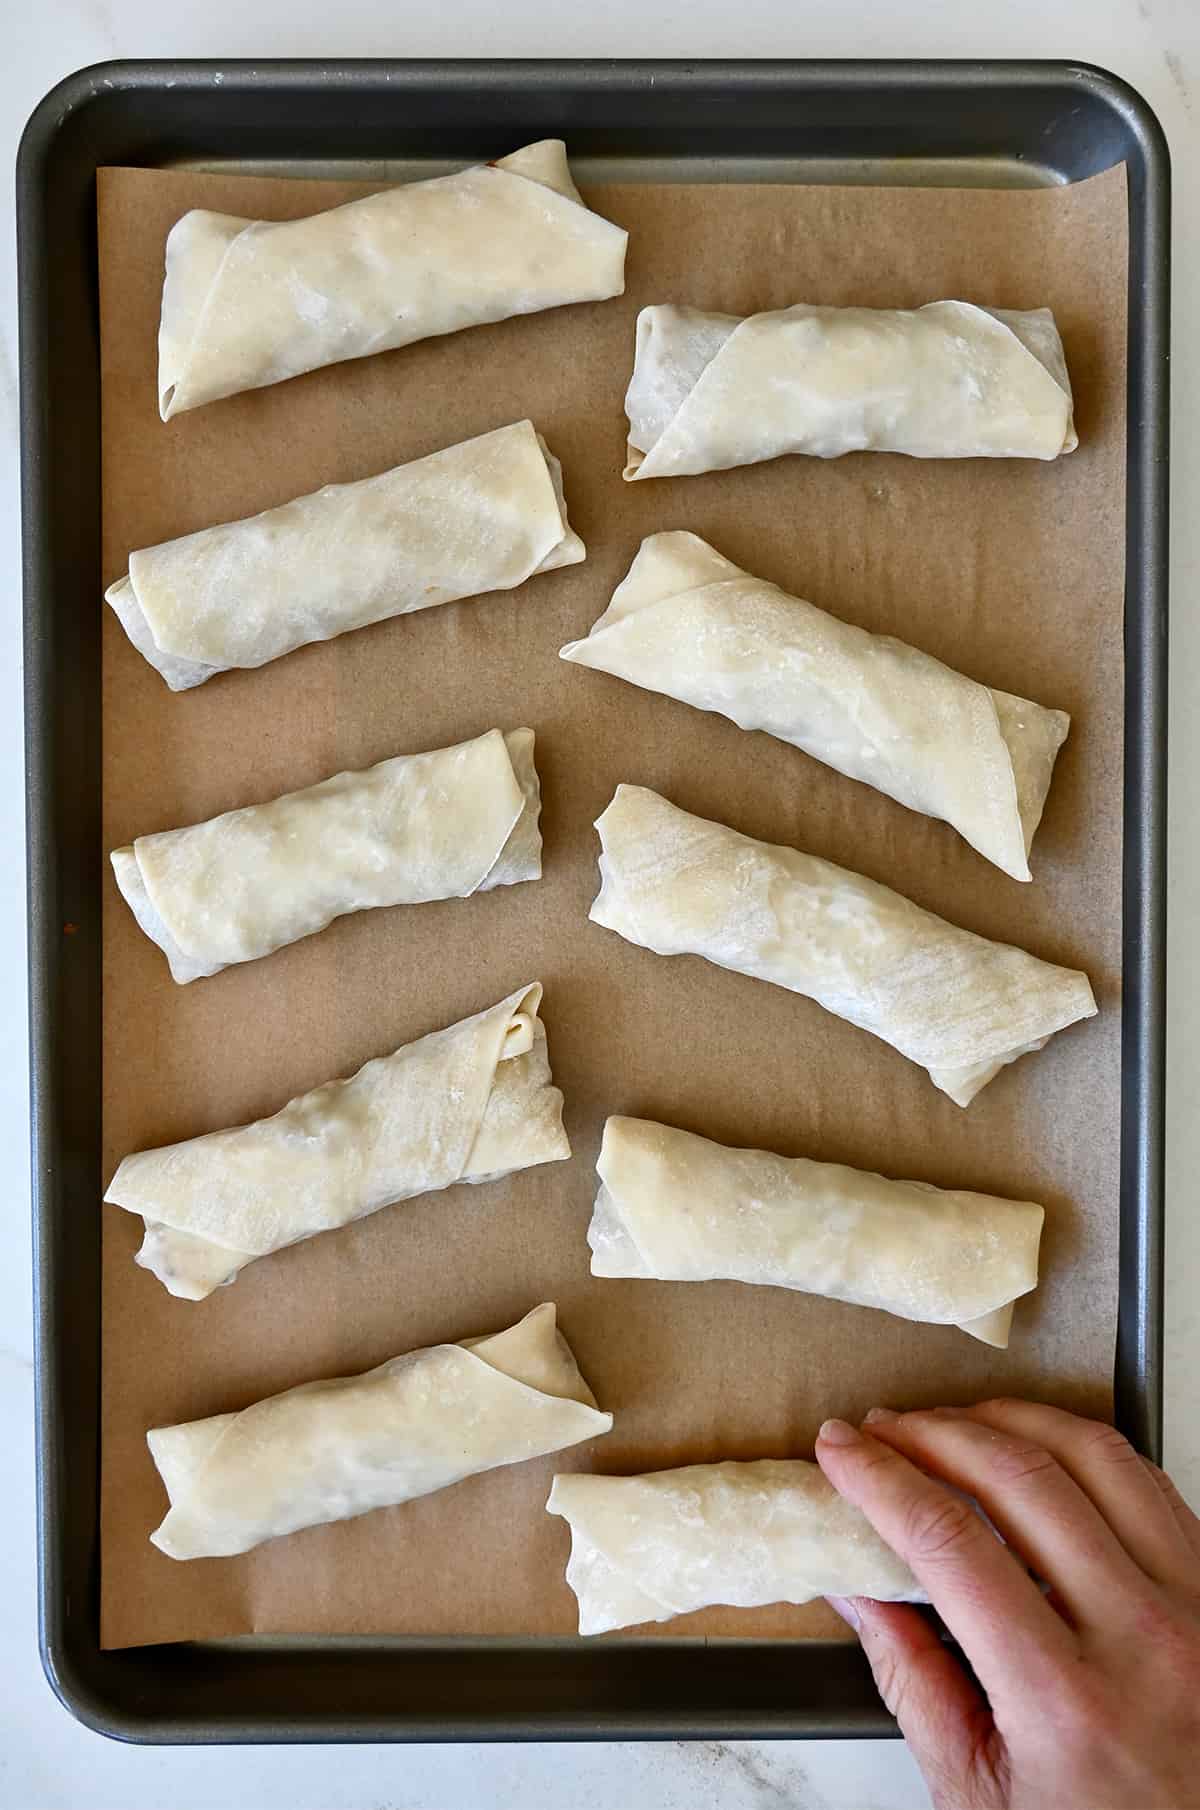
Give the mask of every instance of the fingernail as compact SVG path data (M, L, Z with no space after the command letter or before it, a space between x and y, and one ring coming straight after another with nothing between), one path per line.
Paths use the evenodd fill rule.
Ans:
M835 1446L848 1446L858 1441L859 1435L856 1429L848 1423L840 1419L828 1419L820 1427L818 1438L825 1444Z
M834 1596L827 1596L825 1600L838 1616L856 1632L860 1630L860 1617L856 1607L850 1599Z
M864 1419L864 1425L891 1422L900 1419L899 1413L886 1407L873 1407L866 1415Z

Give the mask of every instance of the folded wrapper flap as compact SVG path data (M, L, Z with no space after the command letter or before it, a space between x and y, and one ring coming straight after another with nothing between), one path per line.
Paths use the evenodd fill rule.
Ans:
M597 1170L601 1180L588 1233L593 1275L689 1282L724 1279L818 1294L929 1324L952 1324L993 1346L1007 1346L1014 1302L1037 1285L1039 1243L1045 1215L1041 1205L889 1178L839 1165L720 1145L695 1134L648 1120L613 1115L606 1122Z
M307 1238L345 1226L388 1205L464 1182L480 1183L571 1154L562 1125L562 1095L551 1083L545 1031L538 1015L543 988L535 981L482 1012L366 1063L354 1076L312 1089L267 1119L125 1157L103 1198L144 1218L145 1237L135 1260L177 1297L198 1301L233 1281L247 1263Z
M634 368L625 401L629 428L626 480L694 474L797 453L834 458L856 450L893 451L919 457L1027 457L1053 459L1076 448L1071 389L1060 338L1050 309L996 310L949 299L910 310L799 305L742 318L664 304L643 308L637 321Z
M1003 1067L1045 1043L1053 1033L1097 1012L1088 977L953 925L879 883L788 846L769 844L683 810L646 788L622 784L595 825L601 839L600 888L589 913L591 920L661 955L691 954L798 993L886 1041L929 1072L932 1082L964 1107Z
M586 208L572 180L562 140L534 143L490 164L384 190L315 215L268 223L199 209L183 214L168 234L158 346L159 410L164 421L197 406L298 375L326 364L394 349L430 336L572 302L605 299L623 293L627 233Z
M836 1493L815 1463L770 1459L692 1466L633 1477L557 1474L546 1507L569 1522L572 1545L565 1578L578 1600L581 1636L659 1621L717 1604L748 1608L776 1602L804 1603L818 1596L865 1596L884 1601L921 1602L928 1600L906 1565L884 1544L861 1513Z
M1056 758L1071 726L1067 714L980 684L899 640L867 632L741 569L694 533L669 530L647 537L607 608L586 637L563 646L561 657L730 718L744 729L769 732L855 780L871 785L909 808L949 823L979 852L1017 880L1029 881L1028 852L1042 815Z
M568 521L561 465L528 418L373 476L323 488L247 518L222 523L131 553L127 572L104 592L131 642L174 691L190 689L229 669L254 669L305 645L479 593L512 590L535 576L584 560L587 551Z
M169 1496L170 1510L150 1538L167 1556L178 1559L229 1556L299 1529L388 1507L435 1491L482 1471L551 1452L610 1431L613 1417L599 1410L557 1325L555 1305L546 1302L501 1334L406 1353L362 1375L306 1383L235 1412L148 1431L146 1440Z
M177 984L211 976L230 964L258 958L324 928L338 916L368 908L456 897L535 879L541 876L540 795L532 729L495 730L456 746L393 758L361 771L339 773L310 787L188 827L145 835L110 855L116 883L144 933L163 950Z

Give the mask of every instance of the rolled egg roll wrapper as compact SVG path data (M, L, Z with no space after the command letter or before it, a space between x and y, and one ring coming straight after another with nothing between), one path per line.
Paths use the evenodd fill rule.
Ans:
M691 814L644 787L621 785L599 820L601 888L589 913L592 920L659 954L696 954L721 966L798 992L886 1042L928 1071L935 1085L964 1107L1004 1065L1043 1045L1054 1032L1097 1012L1088 977L949 924L883 885L792 848L769 844Z
M695 474L798 453L827 458L864 450L897 452L923 458L1020 457L1050 460L1076 447L1071 389L1059 334L1051 310L993 310L950 299L909 311L800 305L743 318L668 305L647 306L638 316L634 368L626 399L629 439L626 480Z
M563 142L544 139L490 164L385 190L321 213L291 221L263 222L197 209L182 216L168 234L158 349L159 407L164 420L213 400L272 384L330 364L394 349L429 337L570 303L606 299L623 293L626 232L586 208L572 181Z
M1013 1303L1036 1286L1044 1208L1033 1203L897 1180L839 1165L726 1146L656 1122L617 1116L607 1120L597 1168L601 1181L588 1234L593 1275L693 1282L721 1279L792 1289L891 1312L910 1321L958 1325L987 1344L1007 1346Z
M300 1385L240 1411L150 1430L146 1439L170 1500L169 1512L150 1538L167 1556L177 1559L229 1556L306 1527L350 1518L434 1492L477 1473L553 1452L610 1431L613 1416L599 1411L567 1343L556 1328L556 1308L546 1302L503 1333L453 1344L438 1345L394 1357L366 1373Z
M143 931L166 953L173 979L182 984L264 955L322 929L339 916L359 910L459 897L541 877L540 797L532 731L524 727L505 733L495 728L474 740L427 753L395 757L362 771L340 773L311 787L189 827L142 836L110 855L117 883Z
M532 576L584 560L585 546L569 526L559 463L527 419L357 482L332 485L250 518L221 524L130 554L129 570L104 593L132 643L174 691L189 689L226 670L255 668L311 642L323 641L370 624L486 592L514 589Z
M885 1545L859 1510L838 1495L815 1463L768 1459L690 1466L631 1477L556 1474L546 1508L569 1523L572 1544L565 1579L578 1600L580 1636L664 1620L711 1606L758 1607L780 1602L802 1604L820 1596L864 1596L883 1601L922 1602L928 1600L907 1566Z
M1029 881L1028 851L1042 815L1056 757L1070 727L1069 715L977 683L897 639L868 633L740 569L693 533L667 532L647 537L607 610L584 639L565 645L561 657L730 718L744 729L765 731L917 811L950 823L972 847L1016 879Z
M384 1207L463 1182L481 1183L571 1155L562 1124L562 1095L552 1083L545 1032L538 1016L542 987L534 982L489 1009L365 1064L353 1077L316 1087L266 1119L125 1157L103 1198L144 1218L145 1238L136 1258L175 1296L198 1301L233 1280L246 1264L304 1239L345 1226Z

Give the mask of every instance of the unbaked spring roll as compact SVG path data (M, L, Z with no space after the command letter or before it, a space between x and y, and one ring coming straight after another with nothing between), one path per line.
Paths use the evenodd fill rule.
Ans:
M474 740L431 752L392 758L362 771L339 773L311 787L189 827L146 835L110 855L116 881L141 928L166 954L173 978L181 984L263 956L324 928L337 917L358 910L460 897L541 877L540 796L531 729L503 732L494 729Z
M1033 1203L891 1179L839 1165L726 1146L656 1122L614 1115L606 1123L597 1169L601 1180L588 1233L593 1275L691 1282L721 1279L793 1289L880 1309L917 1322L955 1325L991 1346L1007 1346L1015 1300L1036 1288L1043 1207Z
M606 299L623 293L626 232L586 208L572 180L563 142L544 139L491 163L386 190L321 213L283 222L254 221L197 208L180 217L168 235L158 350L159 410L163 420L214 400L277 382L323 366L401 347L428 337L576 302Z
M634 368L625 403L629 421L627 479L688 475L800 453L826 458L866 449L929 458L1002 457L1053 459L1076 447L1070 384L1060 337L1051 310L991 310L960 301L940 301L912 311L799 305L742 318L667 305L648 306L638 315Z
M928 1600L906 1565L880 1539L861 1512L837 1494L816 1464L799 1460L762 1460L691 1466L631 1477L556 1474L546 1509L568 1521L572 1541L565 1579L578 1600L580 1636L663 1620L711 1606L757 1607L780 1602L802 1604L820 1596L864 1596L883 1601L922 1602Z
M486 592L513 589L533 576L584 560L584 545L568 524L560 465L527 419L354 483L332 485L250 518L218 525L130 554L129 570L104 593L131 642L174 691L189 689L226 670L255 668L303 646L390 618Z
M372 1214L385 1206L460 1183L481 1183L571 1155L562 1124L562 1095L552 1083L545 1031L538 1016L542 987L536 981L490 1008L367 1063L351 1078L327 1083L291 1101L270 1118L128 1156L120 1163L103 1199L143 1218L146 1235L135 1259L178 1298L202 1300L255 1259Z
M795 849L761 842L719 823L693 816L646 788L621 784L599 821L601 887L589 914L593 921L658 954L695 953L724 968L763 979L816 1000L824 1008L879 1037L928 1071L934 1084L964 1108L1007 1063L1044 1045L1052 1034L1097 1012L1088 977L951 925L883 885Z
M599 1410L556 1323L556 1307L545 1302L510 1329L488 1337L429 1347L392 1358L366 1373L300 1385L241 1410L148 1431L146 1439L170 1500L169 1512L150 1538L167 1556L177 1559L230 1556L303 1528L346 1519L434 1492L477 1473L554 1452L610 1431L613 1417Z
M693 533L669 532L648 536L606 610L585 638L562 647L562 657L730 718L745 730L764 730L920 813L949 822L972 847L1017 880L1031 879L1027 856L1044 807L1057 754L1069 730L1070 716L973 681L897 639L868 633L742 570Z

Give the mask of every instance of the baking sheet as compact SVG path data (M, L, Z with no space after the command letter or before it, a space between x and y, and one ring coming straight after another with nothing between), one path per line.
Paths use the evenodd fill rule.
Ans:
M164 233L188 205L277 218L336 203L368 187L140 171L100 172L105 583L135 547L375 471L528 414L564 462L571 519L589 545L589 561L503 596L445 606L172 697L105 611L104 847L310 783L328 772L526 722L537 730L547 854L544 881L465 901L363 914L270 958L179 990L106 880L104 1000L104 1180L123 1153L269 1113L291 1095L541 977L550 1050L576 1154L573 1162L407 1204L261 1262L204 1304L177 1303L132 1262L141 1222L104 1208L101 1640L108 1646L244 1632L570 1633L574 1603L562 1580L568 1533L542 1510L554 1468L639 1469L709 1458L806 1451L824 1414L1020 1390L1102 1413L1109 1403L1117 1270L1126 194L1120 169L1066 190L1004 192L626 185L591 189L588 201L632 231L624 300L499 323L158 422L154 350ZM868 628L897 633L984 681L1068 709L1074 716L1025 888L991 869L954 835L766 738L557 660L557 647L593 622L647 531L692 527L738 562ZM593 821L621 779L653 785L685 807L857 867L957 922L1090 972L1102 1013L1000 1076L964 1114L891 1050L800 999L688 958L664 962L585 921L596 884ZM948 295L1057 312L1075 387L1081 449L1057 464L791 460L692 480L623 485L623 397L638 306L667 298L737 312L803 300L909 305ZM1006 1355L937 1329L778 1290L591 1280L585 1239L602 1118L613 1110L659 1117L718 1138L1045 1201L1044 1284L1019 1310ZM172 1563L146 1541L166 1504L144 1444L145 1427L229 1409L302 1380L365 1368L395 1352L497 1328L549 1297L615 1432L593 1446L468 1481L436 1497L271 1544L239 1559ZM822 1606L689 1616L669 1632L827 1636L834 1621Z

